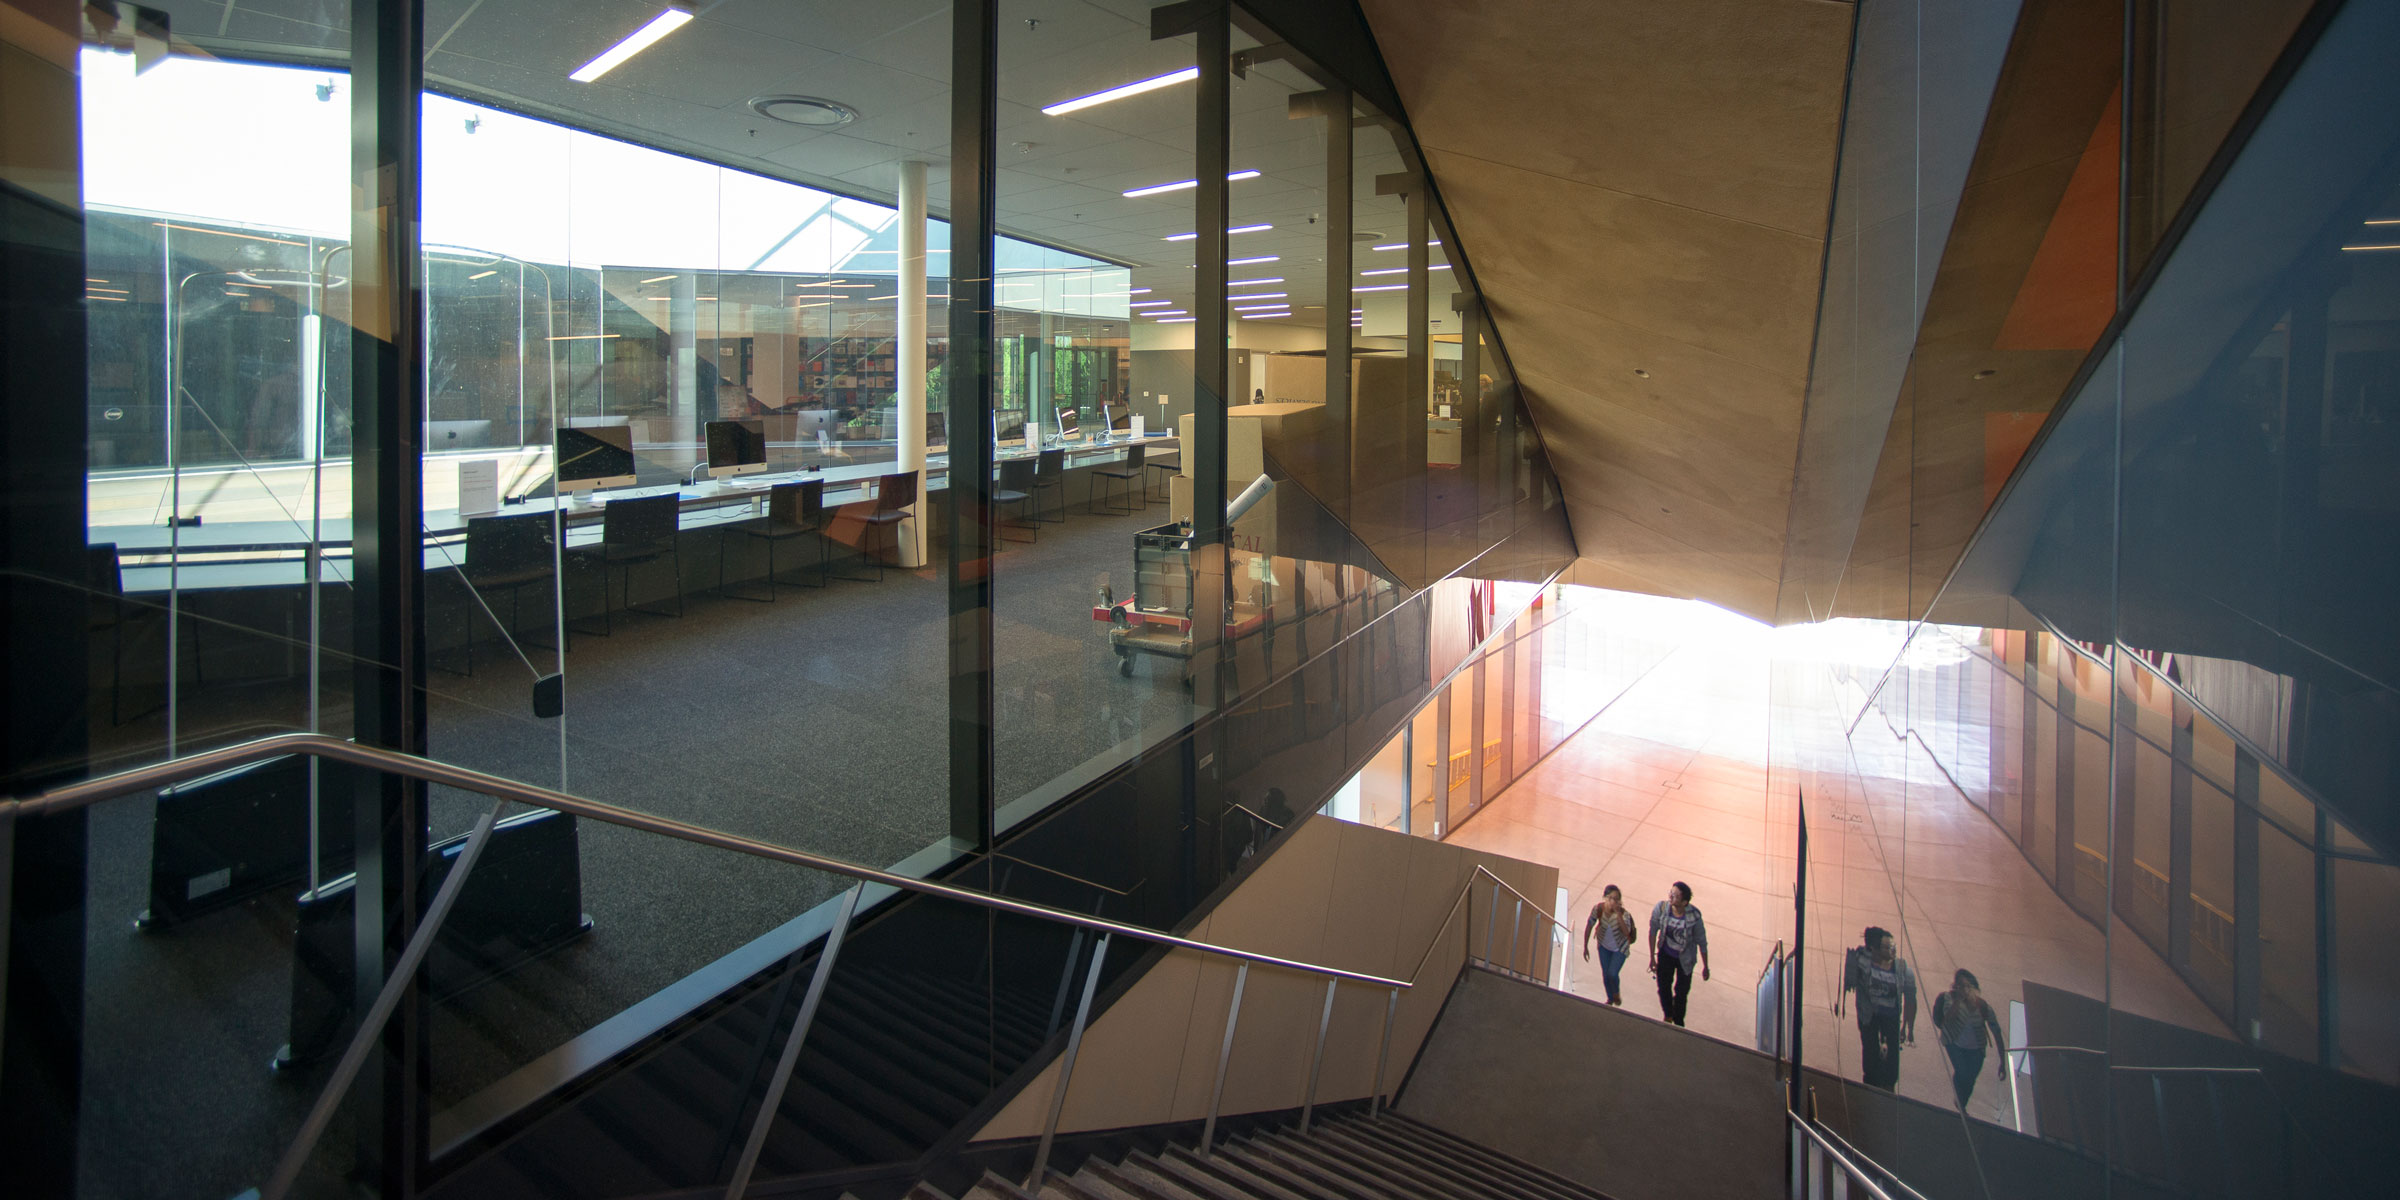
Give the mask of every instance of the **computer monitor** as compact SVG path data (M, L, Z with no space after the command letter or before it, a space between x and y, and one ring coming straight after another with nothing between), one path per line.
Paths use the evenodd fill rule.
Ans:
M1108 402L1103 404L1103 411L1111 430L1121 432L1130 430L1131 426L1130 406L1122 402Z
M926 446L931 447L947 445L946 414L939 412L927 412L926 417Z
M494 421L486 419L472 420L428 420L424 450L430 452L481 448L491 445Z
M1065 439L1071 439L1079 436L1079 413L1075 407L1063 407L1057 410L1061 437Z
M767 444L763 419L711 420L705 424L707 463L712 478L724 477L764 472L767 468Z
M1025 433L1026 417L1022 411L1009 410L995 412L995 438L996 442L1022 441Z
M795 436L798 441L813 443L836 427L840 414L829 409L805 409L793 413L795 420Z
M584 427L559 427L556 432L556 476L558 490L584 492L600 488L629 486L637 482L630 426L621 424Z

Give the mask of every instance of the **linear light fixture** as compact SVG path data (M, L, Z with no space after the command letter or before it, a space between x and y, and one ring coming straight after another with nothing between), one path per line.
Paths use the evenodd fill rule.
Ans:
M1044 115L1056 116L1197 79L1199 72L1196 66L1125 84L1114 88L1059 102L1041 109Z
M1188 317L1163 318L1155 323L1193 323L1197 318Z
M1197 179L1188 179L1175 182L1149 186L1122 191L1124 198L1139 198L1182 190L1196 188ZM1229 173L1226 178L1229 183L1260 177L1260 172L1256 170L1241 170Z
M1151 293L1152 289L1146 288L1130 288L1128 294L1138 295Z
M1158 300L1154 301L1147 301L1133 302L1128 305L1129 308L1169 307L1174 302L1166 300Z
M672 274L645 279L638 281L639 285L645 286L651 284L672 280L679 276Z
M87 294L86 299L116 302L129 302L130 296L117 296L98 294Z
M1228 280L1227 286L1265 285L1285 282L1283 277L1263 277L1254 279Z
M1371 248L1375 251L1386 251L1401 250L1407 248L1407 243L1378 244ZM1427 246L1439 246L1443 243L1437 239L1428 241Z
M2369 251L2387 251L2400 250L2400 244L2364 244L2360 245L2346 245L2341 248L2346 252Z
M693 14L681 8L670 7L625 38L569 75L570 80L585 83L592 82L690 21Z
M1265 312L1253 314L1246 313L1241 315L1238 319L1251 320L1287 318L1292 315L1289 310L1277 312Z
M2371 226L2377 226L2400 225L2400 218L2383 218L2381 219L2367 219L2363 224Z
M1243 301L1241 302L1286 298L1289 293L1252 293L1229 297L1229 301Z
M1401 290L1406 290L1408 284L1395 284L1391 285L1357 286L1352 287L1352 292L1377 292Z
M829 300L805 304L800 304L792 306L795 310L830 306L833 302Z
M608 334L582 335L556 335L546 339L550 341L573 340L606 340L620 338L620 334L610 333Z
M1227 260L1227 266L1248 265L1276 262L1280 260L1280 256L1275 255L1258 256Z
M498 270L495 268L486 270L468 277L469 281L479 280L497 274Z
M1360 276L1381 276L1399 274L1406 274L1408 267L1366 270L1360 272ZM1427 271L1439 271L1451 269L1449 263L1428 264Z
M1275 310L1288 311L1290 307L1288 302L1255 305L1235 306L1235 311L1243 312Z
M1264 223L1230 228L1225 231L1230 235L1250 233L1271 230L1274 226ZM1171 242L1194 241L1197 236L1196 231L1169 236L1162 240Z

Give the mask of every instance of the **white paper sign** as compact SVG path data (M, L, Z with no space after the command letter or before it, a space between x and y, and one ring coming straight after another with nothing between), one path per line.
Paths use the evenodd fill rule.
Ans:
M458 510L463 517L497 512L500 506L497 460L463 460L458 467L459 491Z
M1130 432L1132 437L1138 439L1145 436L1145 418L1139 415L1135 415L1131 417Z

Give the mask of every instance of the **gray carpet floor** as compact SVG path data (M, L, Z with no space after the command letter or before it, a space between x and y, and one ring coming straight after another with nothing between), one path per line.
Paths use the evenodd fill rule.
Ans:
M562 720L536 720L528 707L533 672L555 669L555 652L527 645L532 670L499 642L497 625L469 614L454 581L429 581L430 632L440 668L429 679L430 748L435 757L610 802L871 864L892 863L944 835L948 800L947 601L938 571L888 571L883 581L784 588L772 605L690 593L683 618L616 613L611 637L576 636L564 663L568 705ZM228 1196L259 1181L313 1099L323 1068L275 1077L265 1066L287 1034L293 903L272 895L170 932L138 934L127 923L145 904L152 802L142 797L105 804L93 813L83 1157L86 1196ZM560 952L439 1007L434 1025L436 1094L445 1103L467 1095L841 890L835 878L587 821L580 828L584 900L595 929ZM1010 544L995 562L997 794L1003 803L1176 727L1189 713L1175 670L1151 663L1122 678L1090 607L1104 582L1123 596L1131 586L1133 533L1165 519L1158 507L1134 516L1073 516L1029 544ZM226 680L223 664L290 633L209 629L210 681L186 689L177 714L184 749L306 723L305 693L291 682ZM112 724L94 722L102 754L154 757L163 744L164 713ZM435 797L436 836L464 832L487 801L444 793ZM128 645L128 695L146 678L154 696L163 656L156 635ZM716 549L712 535L685 536L685 579L714 585ZM670 579L664 566L634 579L635 602L647 606ZM481 624L471 676L461 644L464 621ZM348 713L329 705L320 727L346 729ZM595 578L569 584L580 612Z

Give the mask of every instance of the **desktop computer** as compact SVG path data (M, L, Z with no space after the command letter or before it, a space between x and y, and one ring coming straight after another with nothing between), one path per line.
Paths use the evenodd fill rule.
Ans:
M602 488L631 486L637 481L630 426L621 424L578 427L565 425L556 429L555 478L558 491L575 493L578 504L588 502L590 492Z
M1059 436L1062 441L1075 440L1080 437L1079 412L1075 407L1063 407L1056 410L1059 423Z
M763 419L710 420L705 426L706 459L711 479L717 479L765 472L768 468L767 443Z
M995 443L1021 442L1025 439L1026 417L1022 411L1005 410L995 412Z

